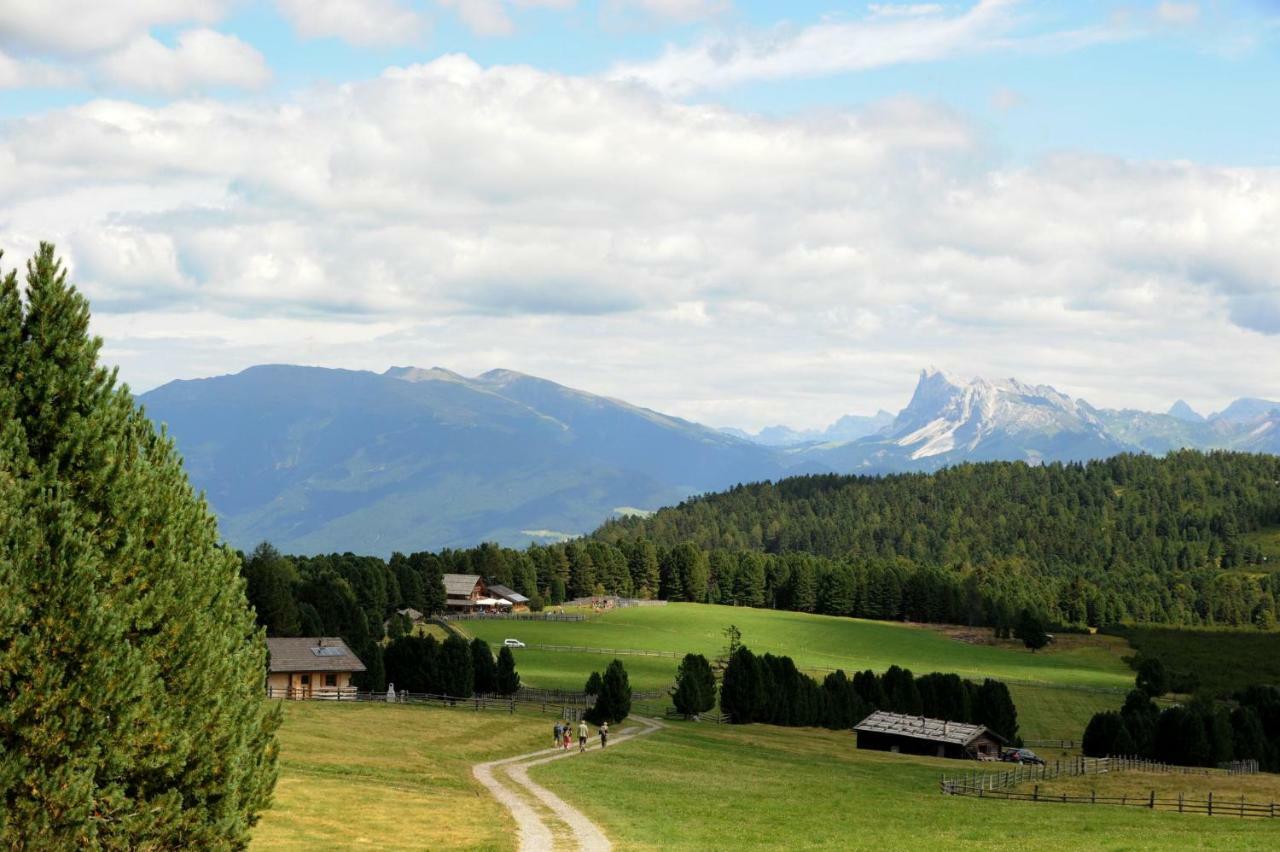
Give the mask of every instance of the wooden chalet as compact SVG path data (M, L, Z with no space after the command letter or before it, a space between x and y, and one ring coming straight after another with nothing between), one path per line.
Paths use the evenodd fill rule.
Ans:
M876 711L855 726L858 748L909 754L964 759L998 759L1006 740L983 726L881 711Z
M268 697L293 699L354 697L356 690L351 684L351 674L365 671L366 667L339 637L305 637L301 638L267 638L269 657L267 687Z
M447 609L452 612L473 612L480 609L479 601L488 598L488 589L483 578L478 575L464 574L444 574L442 579L445 588Z

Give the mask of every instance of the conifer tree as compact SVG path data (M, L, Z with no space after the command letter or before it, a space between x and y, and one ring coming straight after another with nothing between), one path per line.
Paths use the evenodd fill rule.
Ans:
M497 662L497 685L499 694L508 696L516 694L520 687L520 677L516 669L513 653L509 647L503 646L499 652Z
M474 674L474 689L477 694L493 694L497 689L497 667L491 650L487 642L479 638L474 638L471 644L472 663Z
M710 665L704 655L690 653L686 655L682 661L677 673L676 685L672 694L675 710L687 717L705 712L713 708L716 702L716 690L715 678Z
M237 555L221 545L209 508L191 489L171 441L152 426L114 375L97 364L101 342L88 334L88 302L69 284L51 245L43 244L27 266L25 306L12 272L0 281L0 583L0 847L241 848L275 784L277 710L264 699L265 647L246 598Z
M614 659L607 667L601 679L601 688L593 708L586 714L586 718L594 724L600 724L604 722L616 723L622 721L630 713L632 692L627 674L620 660Z

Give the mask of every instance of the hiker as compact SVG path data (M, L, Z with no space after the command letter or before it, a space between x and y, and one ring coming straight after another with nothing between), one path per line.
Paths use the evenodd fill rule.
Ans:
M571 725L565 724L563 731L563 747L566 751L571 747Z
M578 732L579 740L580 752L586 751L589 733L585 720L580 721Z
M562 740L563 731L561 723L557 721L554 726L553 743L553 748L558 747Z
M601 748L606 748L608 736L608 722L606 721L601 724L599 732L600 734Z

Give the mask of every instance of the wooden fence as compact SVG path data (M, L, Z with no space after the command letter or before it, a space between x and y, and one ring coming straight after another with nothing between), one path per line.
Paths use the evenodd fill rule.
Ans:
M717 712L707 712L696 715L693 721L701 721L712 722L718 724L727 724L731 722L730 716L726 714ZM673 707L667 707L664 712L665 718L674 718L683 719L690 718L679 712Z
M1043 765L1016 765L1010 769L993 772L969 772L955 778L941 777L940 788L943 794L1008 800L1078 804L1109 804L1188 813L1263 818L1276 818L1277 803L1217 798L1209 791L1204 799L1189 798L1180 792L1177 797L1159 797L1154 789L1147 795L1099 796L1095 790L1086 795L1042 792L1040 782L1058 778L1133 772L1203 776L1243 774L1257 774L1258 761L1236 761L1217 770L1199 767L1176 766L1134 757L1096 758L1078 757ZM1030 782L1036 782L1030 792L1015 788Z

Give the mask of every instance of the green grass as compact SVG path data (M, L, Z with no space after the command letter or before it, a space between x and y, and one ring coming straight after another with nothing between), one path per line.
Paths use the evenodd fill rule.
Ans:
M1123 628L1116 631L1142 654L1159 658L1175 679L1191 676L1198 680L1200 688L1216 693L1228 693L1247 686L1260 683L1280 684L1280 633L1255 630L1195 630L1144 626Z
M987 801L942 795L937 791L940 772L970 769L971 764L856 750L852 734L805 729L679 723L588 761L562 761L533 769L531 775L598 821L620 849L952 849L1033 848L1110 850L1167 848L1274 849L1280 836L1280 826L1267 823L1150 812L1141 809Z
M471 776L471 764L541 748L552 723L538 714L368 703L286 702L284 723L280 731L280 775L273 804L255 830L252 845L255 850L303 850L333 848L514 850L514 838L497 817L500 808Z
M1078 739L1093 713L1119 707L1134 675L1121 659L1132 650L1117 637L1063 635L1051 648L1032 654L1015 643L988 644L983 631L949 631L922 626L757 609L688 604L622 609L584 622L464 622L465 630L496 645L506 638L518 638L527 643L702 653L714 659L725 646L724 627L735 623L742 632L743 642L755 651L787 655L821 679L824 669L842 667L848 672L869 668L881 671L896 663L920 674L936 671L957 673L970 678L997 677L1009 683L1018 707L1024 737ZM602 670L611 658L607 655L527 649L516 649L516 664L526 685L580 690L591 670ZM678 659L622 656L635 690L663 689L673 682Z
M725 647L723 628L735 623L742 632L742 642L755 651L789 655L802 667L843 667L847 672L869 668L882 670L895 663L921 674L934 671L953 672L969 677L992 676L1012 681L1094 687L1128 688L1134 676L1120 657L1129 650L1112 638L1065 636L1057 646L1035 654L1018 647L966 643L924 626L757 609L691 604L671 604L664 607L641 607L619 610L585 622L465 622L468 632L496 644L509 637L532 643L697 652L716 657ZM517 665L528 651L517 650Z

